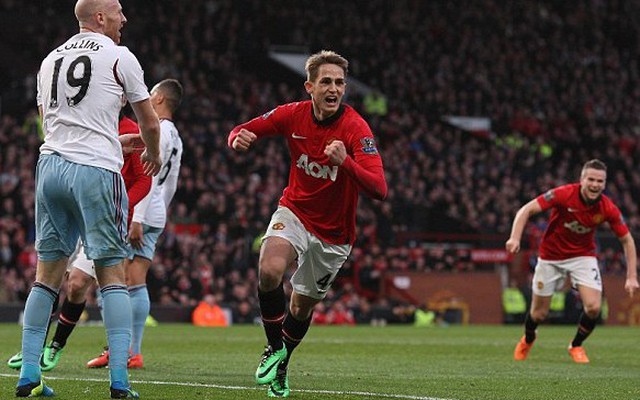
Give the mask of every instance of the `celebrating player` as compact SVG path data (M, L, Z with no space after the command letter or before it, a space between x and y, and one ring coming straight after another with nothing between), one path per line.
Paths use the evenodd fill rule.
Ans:
M238 152L247 151L257 139L272 135L285 135L291 156L289 182L270 221L260 252L258 296L264 328L268 343L255 374L256 383L269 385L268 395L272 397L288 397L290 393L287 368L292 352L302 340L309 327L314 306L324 298L336 275L348 256L355 240L356 209L359 191L381 201L388 194L381 158L369 126L355 110L342 102L346 86L347 60L332 51L322 51L309 57L306 63L307 80L304 86L312 100L286 104L236 127L229 134L228 145ZM288 266L295 263L298 267L291 279L293 289L287 314L285 307L283 276Z
M588 358L582 344L594 329L601 310L602 282L595 252L595 230L600 224L607 222L622 244L627 264L627 276L624 289L632 296L638 285L636 266L636 249L633 238L623 219L620 211L610 198L603 194L607 176L606 165L599 160L592 160L585 163L581 171L580 182L554 188L527 203L518 211L514 220L511 235L506 244L507 252L516 253L520 250L520 241L526 224L531 216L552 208L550 220L541 242L532 285L533 292L532 303L525 320L525 334L516 346L514 353L514 360L526 360L536 338L536 327L547 317L553 293L562 286L567 275L571 278L572 285L579 291L584 307L578 326L578 330L568 349L570 355L576 363L589 363Z

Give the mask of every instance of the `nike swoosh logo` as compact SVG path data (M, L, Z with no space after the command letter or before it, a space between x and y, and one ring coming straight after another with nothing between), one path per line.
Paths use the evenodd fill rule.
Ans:
M573 208L568 208L568 210L567 208L568 212L574 213L572 212L577 212L578 210Z
M301 136L295 133L294 133L290 136L294 139L306 139L306 137L305 136Z
M279 363L277 362L274 363L266 369L263 373L259 373L258 376L260 378L262 378L268 375L271 370Z

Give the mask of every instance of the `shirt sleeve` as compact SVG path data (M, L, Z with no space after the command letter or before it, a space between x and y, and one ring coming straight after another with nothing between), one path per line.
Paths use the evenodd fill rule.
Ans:
M536 199L542 210L545 211L562 203L566 198L566 191L564 186L551 189L544 193L538 196Z
M386 198L388 190L381 157L379 153L372 133L364 121L356 126L357 131L362 132L358 135L354 135L354 138L349 145L348 153L354 154L352 158L348 155L341 166L351 179L355 181L359 188L370 197L378 200L382 200Z
M228 137L228 146L231 147L240 130L244 128L256 134L258 138L266 136L271 136L281 134L284 132L285 122L286 116L292 112L293 104L285 104L278 107L245 123L239 125L233 128Z
M42 98L41 87L40 72L38 72L36 78L36 104L39 108L43 103Z
M611 204L607 214L608 216L607 220L612 230L616 235L618 237L622 237L629 233L629 230L620 210L615 205Z
M144 81L144 73L140 64L136 57L125 47L120 45L121 51L120 57L114 67L114 72L125 92L126 97L130 103L136 103L148 99L150 96L146 85Z

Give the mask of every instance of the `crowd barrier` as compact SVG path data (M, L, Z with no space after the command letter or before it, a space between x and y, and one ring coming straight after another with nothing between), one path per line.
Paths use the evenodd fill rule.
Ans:
M162 305L152 304L150 314L153 318L159 322L180 322L191 323L191 315L194 307L188 307L177 305ZM21 317L24 307L24 303L5 303L0 305L0 322L13 322L17 323L21 321ZM89 323L101 321L100 312L97 306L89 305L85 309L86 313L82 318L84 323Z
M414 272L389 272L385 276L381 294L397 300L425 306L429 309L443 313L448 312L457 312L460 317L460 322L474 324L503 324L503 313L501 301L502 288L500 275L496 272L448 273L429 274ZM631 297L624 289L625 276L605 276L603 280L605 295L609 308L607 318L604 323L610 325L640 325L640 292Z

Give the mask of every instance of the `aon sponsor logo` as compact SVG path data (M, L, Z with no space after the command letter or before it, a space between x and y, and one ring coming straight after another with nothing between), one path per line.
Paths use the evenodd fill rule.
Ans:
M565 227L569 230L575 233L580 234L585 234L591 232L591 228L586 227L582 225L577 221L574 221L570 223L565 223L564 226Z
M330 166L322 165L316 162L309 162L308 155L302 154L297 161L296 167L304 170L306 174L316 178L325 179L330 179L331 181L335 181L337 177L338 170L338 166L328 167Z

